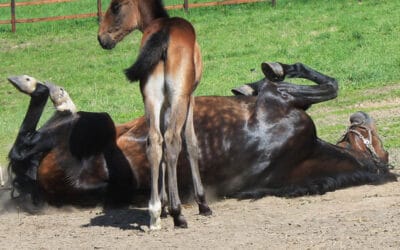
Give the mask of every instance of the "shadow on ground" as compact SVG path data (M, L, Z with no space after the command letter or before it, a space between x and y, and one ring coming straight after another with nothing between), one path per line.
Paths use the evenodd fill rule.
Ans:
M81 226L84 227L91 227L95 226L108 227L113 227L118 228L124 230L137 230L144 231L144 227L148 227L148 223L150 219L147 209L135 208L128 209L107 209L103 211L103 213L91 219L89 223Z

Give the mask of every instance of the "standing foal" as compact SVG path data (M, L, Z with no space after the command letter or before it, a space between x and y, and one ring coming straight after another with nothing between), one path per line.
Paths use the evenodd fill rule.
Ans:
M99 29L98 39L103 49L111 49L128 34L138 28L143 34L140 53L135 63L124 72L130 81L140 81L140 86L145 108L146 117L149 127L147 154L151 167L152 184L149 205L151 229L161 229L160 213L167 201L164 182L165 178L165 162L167 169L169 205L169 213L174 217L174 226L185 228L187 223L181 212L181 203L178 192L177 181L177 162L182 146L182 135L186 146L191 168L196 200L199 206L200 214L208 215L212 213L205 200L205 195L198 168L198 145L193 123L193 112L194 100L193 93L201 78L202 68L201 55L194 28L189 22L181 18L170 18L165 10L161 0L112 0ZM161 182L161 201L159 194L159 177ZM162 171L161 178L159 173L160 167Z

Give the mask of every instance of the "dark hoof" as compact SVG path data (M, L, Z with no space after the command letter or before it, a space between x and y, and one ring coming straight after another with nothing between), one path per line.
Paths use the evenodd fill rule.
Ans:
M207 206L209 205L199 204L199 214L204 216L208 216L212 215L212 210Z
M262 63L261 67L264 74L267 79L274 82L279 82L284 80L285 76L284 70L281 64L279 63Z
M186 220L183 215L178 215L180 216L174 217L174 224L175 228L188 228L188 225Z
M31 94L35 91L36 87L39 82L34 78L26 75L22 75L20 76L16 76L10 77L8 78L9 82L21 92L29 95Z
M167 208L165 207L163 207L161 211L161 213L160 217L163 218L167 218L168 214Z
M236 88L235 88L231 90L234 95L237 96L243 95L246 96L256 96L258 92L249 85L247 84L244 85Z

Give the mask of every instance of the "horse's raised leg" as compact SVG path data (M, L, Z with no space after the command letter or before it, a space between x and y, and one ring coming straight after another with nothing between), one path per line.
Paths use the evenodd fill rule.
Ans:
M36 177L37 169L41 155L37 152L38 141L42 138L41 134L36 131L37 126L43 111L49 95L49 89L33 78L28 76L19 76L17 77L10 77L8 80L20 91L31 96L31 98L28 109L21 125L15 142L8 155L10 161L9 164L9 168L15 175L13 181L13 185L20 194L24 194L23 197L29 194L35 206L42 204L39 190L36 184ZM12 196L16 197L13 190Z
M36 128L41 116L48 98L49 94L48 88L36 80L35 78L24 75L24 76L11 77L7 79L20 91L31 96L30 104L20 128L14 145L9 154L10 160L22 160L26 158L30 155L29 150L33 147L35 143L38 139L38 135L36 133Z
M198 144L197 139L194 128L193 119L194 98L195 97L191 96L185 129L185 139L187 151L191 169L196 201L199 207L199 213L203 215L211 215L212 212L207 203L205 197L204 187L203 187L199 171L198 163L199 155Z
M57 111L69 111L72 113L76 113L76 107L69 95L64 89L65 88L61 87L49 82L44 83L48 88L50 92L50 98L53 103L53 104Z
M337 96L338 88L338 84L335 79L321 73L308 67L301 63L296 63L291 65L279 63L262 63L262 69L267 79L274 81L275 80L282 81L285 77L292 78L304 78L312 81L318 84L313 86L305 85L299 85L283 82L279 82L278 91L288 93L297 99L297 102L301 103L301 105L305 106L329 100L334 98Z
M159 63L154 70L152 75L150 75L148 79L141 88L145 106L145 111L149 129L149 133L147 151L147 155L151 169L151 192L149 204L150 224L150 230L156 230L161 229L161 221L160 216L162 207L159 192L159 170L160 170L163 152L162 149L163 137L160 128L160 115L164 100L164 63Z

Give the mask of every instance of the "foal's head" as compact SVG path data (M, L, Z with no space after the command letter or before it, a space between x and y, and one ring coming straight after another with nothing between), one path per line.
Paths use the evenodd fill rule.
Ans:
M161 0L112 0L105 14L99 27L98 38L100 45L105 49L113 49L118 42L119 42L127 35L135 29L144 30L150 22L157 18L168 16L164 8Z
M357 112L350 116L350 125L348 128L346 133L337 145L344 148L351 149L357 152L361 153L374 160L388 165L388 152L384 148L381 140L378 134L375 122L369 115L363 112Z

